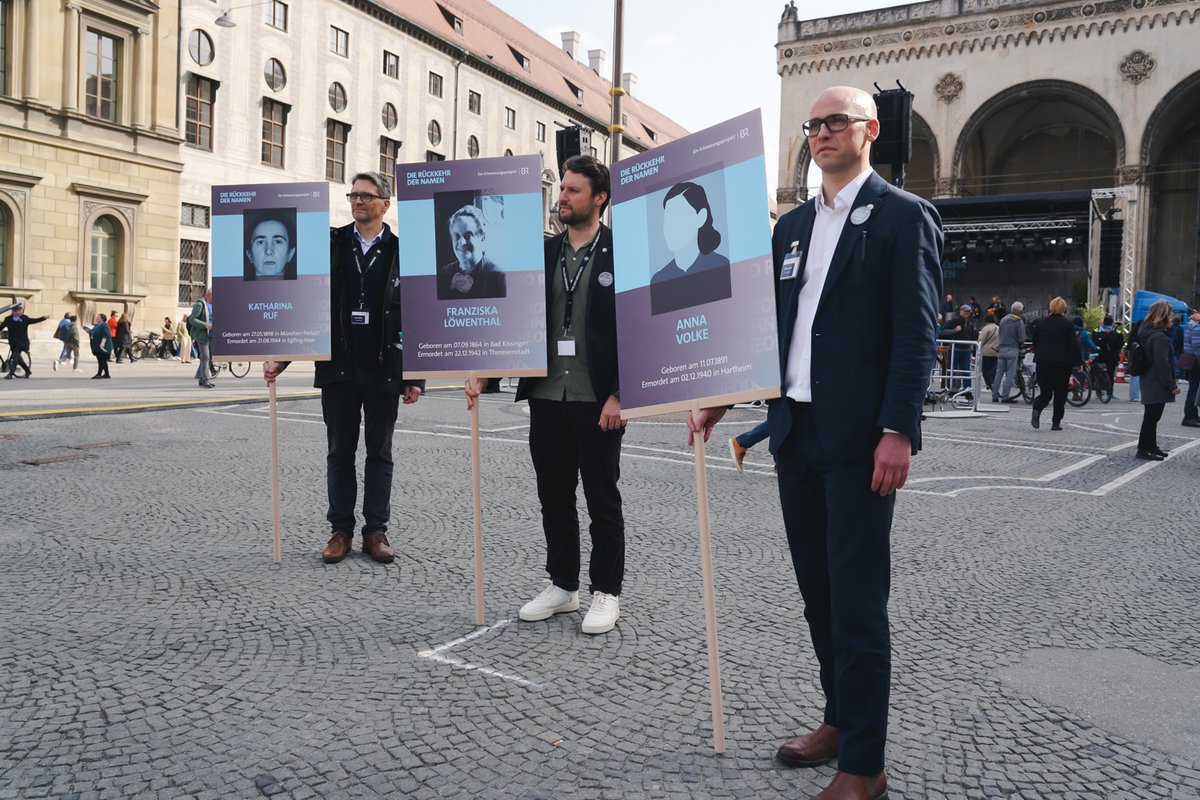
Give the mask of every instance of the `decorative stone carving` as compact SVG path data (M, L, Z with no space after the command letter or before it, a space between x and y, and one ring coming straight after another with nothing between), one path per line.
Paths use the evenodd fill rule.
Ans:
M1125 80L1137 86L1148 78L1156 66L1156 61L1146 52L1139 49L1133 51L1121 62L1119 69Z
M1119 186L1127 186L1144 183L1146 170L1145 166L1141 165L1124 165L1119 168L1117 174L1117 182Z
M935 84L935 93L941 102L952 104L961 94L965 86L963 79L959 76L953 73L945 73Z

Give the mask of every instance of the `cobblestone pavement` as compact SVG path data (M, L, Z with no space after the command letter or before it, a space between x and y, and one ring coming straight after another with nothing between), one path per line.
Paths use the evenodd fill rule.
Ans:
M728 461L727 437L763 419L758 408L733 411L707 450L728 751L713 755L692 464L680 422L661 419L631 423L625 442L622 483L628 529L628 571L619 626L609 636L585 637L575 613L539 623L518 623L516 610L543 585L543 550L522 405L487 396L482 412L487 627L474 629L468 418L459 393L435 392L400 413L391 538L399 558L385 567L356 552L339 565L324 565L324 431L316 399L279 404L284 516L283 564L272 565L266 405L248 404L0 422L0 498L9 513L0 531L0 798L553 798L805 798L828 782L835 767L787 771L772 763L776 745L820 719L820 696L765 445L753 450L741 476ZM909 488L900 497L894 532L892 615L895 656L888 769L893 798L1200 798L1200 500L1200 447L1171 405L1160 431L1172 458L1152 466L1132 459L1140 406L1119 401L1068 411L1064 432L1031 429L1026 405L988 418L930 420ZM21 461L67 456L35 467Z

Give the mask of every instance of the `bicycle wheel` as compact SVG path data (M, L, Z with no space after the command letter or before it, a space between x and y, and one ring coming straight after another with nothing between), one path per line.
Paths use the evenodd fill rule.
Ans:
M1034 375L1027 365L1022 364L1018 368L1018 383L1021 395L1027 404L1032 404L1037 394L1037 389L1036 380Z
M1092 366L1092 382L1093 390L1097 398L1101 402L1106 404L1110 402L1113 395L1113 388L1106 367L1102 364L1097 363Z
M247 361L233 361L228 364L230 373L238 378L244 377L250 372L251 362Z
M1091 398L1092 388L1086 371L1076 368L1071 372L1071 384L1068 389L1066 402L1074 407L1084 407Z

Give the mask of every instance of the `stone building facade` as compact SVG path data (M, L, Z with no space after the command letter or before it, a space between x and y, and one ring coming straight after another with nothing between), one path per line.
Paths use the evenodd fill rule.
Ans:
M71 311L88 323L96 310L127 312L141 329L175 311L180 162L176 117L177 31L179 20L175 4L138 0L0 0L0 205L0 306L24 300L31 315L58 318ZM56 350L52 322L30 328L35 359Z
M1183 0L930 0L881 10L802 21L793 2L785 7L778 26L777 61L782 83L779 201L781 214L806 196L811 159L800 127L817 92L830 85L894 88L897 80L913 94L913 154L907 169L907 188L934 200L948 225L946 284L957 297L1020 299L1038 309L1054 293L1081 300L1108 300L1120 311L1111 276L1099 274L1099 219L1107 216L1124 224L1119 237L1123 289L1149 288L1200 304L1200 64L1200 1Z
M555 229L558 174L555 135L560 128L578 125L591 132L591 148L607 162L611 83L605 77L604 52L578 52L579 34L565 33L560 48L488 3L459 0L274 0L224 13L209 0L184 0L179 90L182 100L178 125L184 134L179 297L181 304L201 290L210 272L210 186L220 184L329 180L332 185L331 225L343 225L351 220L344 196L351 175L367 169L393 174L396 163L534 154L542 156L543 217L547 234ZM622 82L629 94L623 98L625 156L686 134L680 126L637 99L635 77L627 73Z

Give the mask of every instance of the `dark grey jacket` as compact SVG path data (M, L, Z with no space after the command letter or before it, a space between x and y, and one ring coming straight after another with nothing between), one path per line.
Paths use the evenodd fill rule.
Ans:
M999 322L999 349L1017 350L1026 338L1026 330L1024 321L1021 317L1010 313Z
M1149 368L1140 378L1141 403L1148 404L1174 402L1174 389L1178 387L1174 376L1175 356L1170 338L1165 329L1142 326L1138 333L1139 340L1148 358Z

